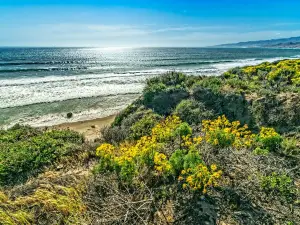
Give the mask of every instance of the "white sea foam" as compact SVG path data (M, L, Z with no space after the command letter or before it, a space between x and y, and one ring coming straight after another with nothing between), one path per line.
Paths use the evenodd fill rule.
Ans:
M255 65L267 61L271 62L279 60L284 58L278 57L277 58L265 59L247 59L237 60L234 62L225 62L201 65L190 67L166 68L159 68L139 71L139 70L126 71L123 73L89 74L62 76L54 76L23 78L5 79L0 80L0 108L4 108L28 105L46 102L53 102L71 99L83 98L97 96L120 95L131 93L140 93L144 86L146 79L163 73L170 70L177 70L188 74L201 75L219 75L231 68L239 66ZM297 58L295 55L293 58Z

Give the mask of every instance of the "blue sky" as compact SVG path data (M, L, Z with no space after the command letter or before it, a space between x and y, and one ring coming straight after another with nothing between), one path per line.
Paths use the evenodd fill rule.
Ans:
M118 47L139 47L146 46L153 47L157 46L176 47L197 47L243 41L268 39L300 36L300 0L294 0L243 0L214 0L207 1L197 0L138 0L75 0L71 1L61 0L0 0L0 46L75 46Z

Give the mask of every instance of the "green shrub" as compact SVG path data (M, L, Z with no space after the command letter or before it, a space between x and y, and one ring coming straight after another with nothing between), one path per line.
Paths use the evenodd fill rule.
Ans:
M263 176L259 179L261 179L261 186L264 191L269 194L278 194L283 197L290 201L293 201L293 197L295 193L295 188L292 178L284 174L277 174L275 172L268 176Z
M184 159L185 155L186 155L184 151L180 149L179 149L175 151L171 156L169 160L170 164L171 164L174 171L173 171L175 175L177 175L179 174L182 169L183 171L184 165Z
M184 157L184 162L183 167L184 169L193 168L200 164L204 163L203 162L200 155L198 151L194 150L190 150Z
M274 128L270 128L262 127L258 136L258 140L262 145L262 147L271 151L275 151L279 149L283 140L282 136L276 132Z
M148 80L147 81L147 86L149 87L153 85L154 84L158 84L160 83L166 86L180 86L184 87L188 81L189 80L190 80L186 75L178 72L168 72L164 74L165 75L155 77Z
M135 123L130 127L130 138L136 140L137 140L143 136L147 136L151 134L151 129L158 123L161 118L159 115L152 113L148 113L150 114L147 114Z
M164 92L167 88L167 86L165 84L161 83L155 83L151 85L146 87L143 92L143 96L145 104L150 104L153 100L154 97L159 93Z
M171 88L163 89L150 93L146 90L144 93L144 104L149 108L162 115L167 115L171 113L178 103L189 96L189 93L183 88L169 87Z
M202 120L207 119L209 119L213 117L213 112L209 110L206 109L203 103L198 102L192 99L193 100L187 99L189 100L182 100L177 106L174 112L184 121L185 121L190 124L199 124Z
M34 174L45 166L49 165L61 157L68 154L73 151L78 149L75 147L83 143L83 137L77 133L72 131L50 131L42 132L32 128L19 126L19 128L13 128L1 133L0 138L0 185L4 185L24 180L29 176ZM14 142L6 137L18 137ZM24 136L20 133L25 134L30 134Z
M254 155L260 155L265 156L269 154L269 150L267 149L263 149L259 147L255 148L255 150L253 152Z
M122 123L124 119L125 119L129 116L136 111L137 111L140 106L139 100L136 100L135 102L125 108L122 112L117 115L113 123L112 122L112 126L121 126Z
M158 113L163 115L170 114L179 102L189 96L186 83L188 79L184 74L174 72L170 72L158 77L153 78L148 80L145 88L143 92L143 102L145 106L153 110Z
M175 136L176 135L180 137L190 135L192 134L192 129L189 125L188 123L184 122L182 123L178 126L178 127L175 132Z
M295 138L284 138L281 146L282 148L283 153L287 155L300 155L300 146L299 148L300 144L299 141Z
M21 141L35 136L41 134L41 130L40 132L39 130L28 126L23 126L18 124L7 130L0 130L0 143L9 142L13 143L17 141Z
M101 135L100 136L102 141L112 144L117 144L123 141L128 137L129 129L128 127L122 126L107 126L103 128L102 128L100 132Z
M220 78L216 77L205 77L205 78L200 80L193 85L193 88L202 87L212 90L215 93L219 93L221 87L223 82L222 81Z

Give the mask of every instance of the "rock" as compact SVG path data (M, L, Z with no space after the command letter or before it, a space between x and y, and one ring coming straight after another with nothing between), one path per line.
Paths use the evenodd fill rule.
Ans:
M73 117L73 113L72 112L68 112L70 113L67 113L67 117L68 119Z
M92 125L91 128L94 128L92 129L96 128L96 125Z

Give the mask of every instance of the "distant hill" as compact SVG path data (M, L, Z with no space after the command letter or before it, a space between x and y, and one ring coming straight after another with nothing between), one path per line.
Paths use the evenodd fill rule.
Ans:
M222 47L226 48L230 47L243 48L300 48L300 37L293 37L289 38L275 39L268 40L252 41L246 42L242 42L229 44L225 44L214 46L215 47Z

